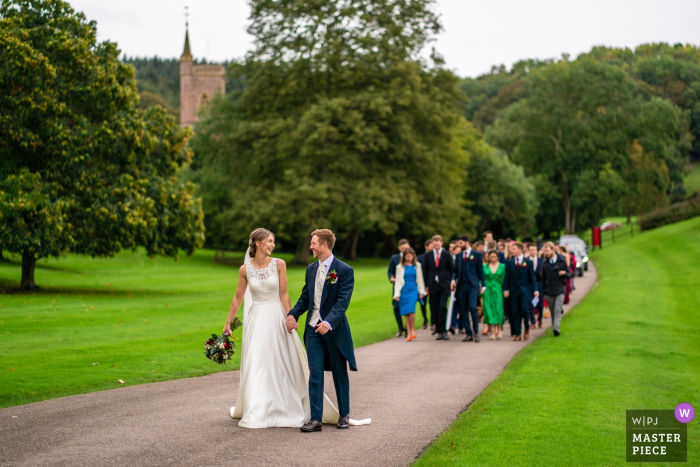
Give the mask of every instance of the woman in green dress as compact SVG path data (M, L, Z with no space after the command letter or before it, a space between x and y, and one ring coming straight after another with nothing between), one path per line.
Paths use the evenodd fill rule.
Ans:
M489 340L501 339L504 320L504 298L503 285L505 277L505 265L499 262L498 252L490 249L486 256L487 261L483 265L486 284L486 289L483 298L483 322L489 325L490 335Z

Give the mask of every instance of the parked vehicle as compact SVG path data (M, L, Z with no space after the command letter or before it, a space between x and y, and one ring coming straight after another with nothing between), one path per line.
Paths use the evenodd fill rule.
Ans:
M561 237L560 236L559 245L567 245L569 249L574 255L577 262L577 276L584 276L584 271L588 271L588 247L583 239L575 235L565 235Z
M609 222L602 223L600 227L601 231L612 230L623 227L623 224L619 222L609 221Z

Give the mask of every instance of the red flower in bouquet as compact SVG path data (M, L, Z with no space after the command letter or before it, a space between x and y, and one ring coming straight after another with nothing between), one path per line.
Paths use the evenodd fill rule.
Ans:
M218 364L225 363L233 357L235 345L229 340L229 334L220 335L212 334L210 339L205 341L205 356L213 362ZM231 330L233 331L242 325L241 319L235 318L231 324Z

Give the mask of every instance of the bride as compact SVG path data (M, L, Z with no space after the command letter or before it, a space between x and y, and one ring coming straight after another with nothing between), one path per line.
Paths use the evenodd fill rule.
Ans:
M251 233L244 265L240 268L237 288L223 332L231 334L230 325L245 298L245 302L240 371L240 388L237 402L230 412L233 419L240 419L239 426L247 428L290 427L300 427L310 420L310 405L308 387L309 370L306 355L297 332L288 333L285 322L287 314L291 309L285 261L271 257L275 244L275 234L265 229L259 228ZM324 393L323 423L337 424L339 417L338 411Z

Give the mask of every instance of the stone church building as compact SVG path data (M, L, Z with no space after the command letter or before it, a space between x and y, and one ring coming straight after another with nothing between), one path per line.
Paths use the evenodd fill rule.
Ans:
M197 120L197 112L202 106L207 104L216 93L225 93L226 72L224 66L220 65L204 64L195 65L190 50L188 30L186 32L184 49L180 61L180 126L192 126Z

